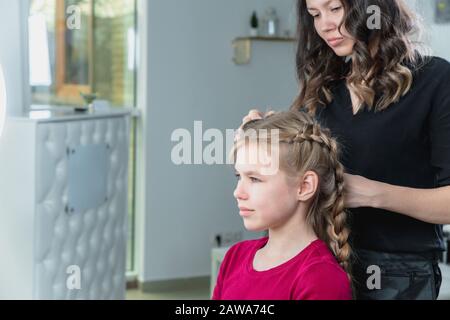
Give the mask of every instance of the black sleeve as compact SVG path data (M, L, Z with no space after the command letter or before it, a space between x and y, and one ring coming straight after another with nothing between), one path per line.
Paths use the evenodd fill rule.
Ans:
M431 152L431 165L436 168L436 180L439 187L447 186L450 185L450 64L446 64L447 68L445 68L446 71L435 93L432 104L432 108L430 118L430 130Z

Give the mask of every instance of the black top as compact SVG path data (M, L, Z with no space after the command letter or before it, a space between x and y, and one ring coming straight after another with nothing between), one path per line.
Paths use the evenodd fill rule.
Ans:
M348 173L363 176L369 179L405 187L429 189L450 185L450 63L440 58L433 57L421 67L413 70L414 78L412 89L397 103L390 105L386 110L379 112L364 110L353 116L350 94L343 80L337 82L333 90L334 98L333 102L317 111L316 118L323 126L328 127L341 145L341 160ZM365 208L348 209L351 232L351 242L354 248L390 252L424 252L444 250L442 226L425 223L401 214L374 208Z

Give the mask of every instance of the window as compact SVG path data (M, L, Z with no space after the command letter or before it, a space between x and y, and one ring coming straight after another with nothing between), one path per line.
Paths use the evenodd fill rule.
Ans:
M33 105L80 105L84 104L81 94L95 94L99 99L108 100L113 107L134 107L136 103L136 35L137 17L136 12L137 0L31 0L29 22L29 51L31 99ZM127 270L134 270L134 216L135 140L136 124L134 120L131 125L129 183L129 231Z
M135 87L136 71L135 66L136 0L31 0L29 24L30 62L30 80L33 104L68 105L75 105L84 103L80 93L94 93L101 99L109 100L113 106L135 106Z

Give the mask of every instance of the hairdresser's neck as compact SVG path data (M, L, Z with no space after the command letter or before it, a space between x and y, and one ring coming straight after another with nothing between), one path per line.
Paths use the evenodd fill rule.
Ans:
M312 227L308 225L304 219L305 214L302 211L302 207L285 223L275 228L269 228L269 239L264 249L268 254L276 256L281 254L284 256L292 256L297 254L318 238Z

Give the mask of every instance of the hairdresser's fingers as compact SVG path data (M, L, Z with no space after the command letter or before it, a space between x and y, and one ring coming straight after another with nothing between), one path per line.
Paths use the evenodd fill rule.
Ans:
M247 123L251 121L256 120L262 119L263 115L262 113L256 110L251 110L248 115L247 115L242 119L242 123L240 127L241 129Z
M275 114L276 113L275 111L271 111L264 113L256 109L251 109L253 110L250 110L248 115L247 115L242 119L242 123L240 129L242 129L245 124L251 121L255 120L259 120L264 118L269 117Z
M255 120L259 120L263 118L264 117L264 113L260 111L256 110L251 110L247 116L249 120L250 121Z
M249 121L253 120L257 120L274 115L276 113L275 111L271 111L264 113L258 110L254 109L252 110L251 110L247 116L243 118L243 124L244 124Z
M252 109L252 111L251 109L248 115L249 116L254 119L259 119L263 117L264 115L264 113L256 109Z
M242 126L246 124L248 122L254 119L252 119L252 118L247 115L248 116L245 116L242 120Z
M275 114L277 112L273 111L270 111L266 113L265 116L265 117L269 117Z

